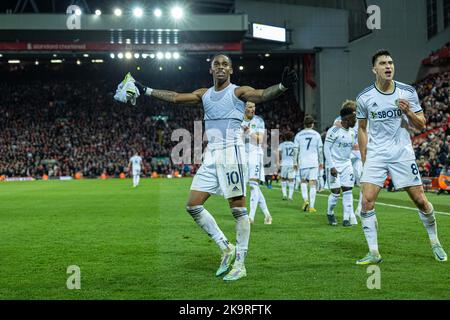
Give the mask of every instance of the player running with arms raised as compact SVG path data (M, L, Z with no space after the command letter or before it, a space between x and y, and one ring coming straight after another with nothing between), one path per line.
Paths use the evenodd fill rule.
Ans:
M214 85L210 88L202 88L189 93L180 93L172 91L153 89L136 82L137 87L141 93L163 101L179 104L195 104L202 103L204 110L205 132L208 139L208 145L205 151L203 163L193 179L186 208L187 212L192 216L194 220L217 244L222 252L222 261L216 273L216 277L227 273L223 280L228 281L237 280L246 276L245 259L247 254L250 232L250 225L245 202L246 186L245 176L246 167L241 127L246 101L257 103L265 102L278 97L297 81L297 76L294 70L284 69L280 83L264 89L255 89L249 86L236 86L230 82L230 78L233 73L232 62L228 56L223 54L217 54L212 60L209 72L213 76ZM205 209L204 204L212 194L221 194L228 200L230 208L236 222L236 247L230 243L210 213Z

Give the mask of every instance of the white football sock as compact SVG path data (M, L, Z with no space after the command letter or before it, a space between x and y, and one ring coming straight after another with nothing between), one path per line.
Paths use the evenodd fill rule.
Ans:
M249 186L250 184L251 189L250 204L250 215L249 213L250 219L254 220L255 214L258 204L260 195L260 191L258 183L254 181L250 181Z
M360 191L359 196L358 204L357 208L355 212L355 215L360 217L362 208L362 200L363 196L362 195L362 191Z
M308 201L308 192L307 183L301 183L301 191L304 202Z
M260 194L259 197L259 205L265 216L265 217L269 217L271 216L267 206L265 198L260 188L259 189Z
M249 218L247 213L247 209L244 207L236 207L232 209L232 213L236 221L236 262L240 263L244 263L246 255L247 255L248 247L250 232L250 227Z
M137 175L136 178L136 186L139 185L140 177L140 175Z
M310 203L309 207L311 208L315 208L314 205L315 205L316 195L316 185L311 185L310 188Z
M229 250L229 243L227 239L223 233L218 226L214 218L204 207L200 205L201 206L186 207L187 211L193 218L196 223L213 239L222 251Z
M343 206L343 220L347 220L350 221L350 218L353 213L353 195L351 190L344 192L343 193L343 198L342 202Z
M299 179L295 179L295 190L298 190L300 185L301 180Z
M286 181L282 181L281 184L283 197L285 198L287 197L287 193L286 186L287 188L287 183Z
M426 213L419 210L419 216L422 221L424 226L427 231L430 241L432 245L439 243L437 232L437 223L435 218L433 206L432 209L430 213Z
M334 214L333 211L337 203L340 196L340 194L337 194L331 193L328 198L328 203L327 214L331 216L332 215Z
M289 199L292 199L293 197L295 185L294 181L290 182L289 183Z
M368 244L369 248L369 250L373 253L377 255L379 254L378 248L377 233L377 222L375 209L367 212L361 212L361 221L366 240Z

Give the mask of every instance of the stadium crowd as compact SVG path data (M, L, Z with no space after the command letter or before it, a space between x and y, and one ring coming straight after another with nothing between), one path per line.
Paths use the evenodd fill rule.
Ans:
M9 93L0 96L0 111L3 116L0 122L0 176L12 177L73 176L79 172L85 177L97 177L101 175L116 176L126 171L128 161L134 151L138 151L144 159L144 174L150 176L152 172L167 174L177 171L183 174L194 174L199 165L173 164L168 160L177 141L172 141L172 134L175 129L185 128L193 135L195 121L202 122L203 112L201 105L189 106L175 105L148 98L140 99L136 107L120 104L112 99L116 84L106 80L84 81L77 80L44 79L29 81L1 81L0 91ZM414 85L417 91L427 119L427 130L411 132L420 170L422 176L436 177L450 159L450 133L449 72L443 72L428 77ZM276 100L258 105L256 112L264 117L266 129L279 129L281 134L288 131L297 132L300 128L304 116L291 92ZM182 77L172 79L160 79L161 87L182 92L195 88L211 86L209 77L192 80L188 89ZM249 84L255 87L264 87L273 84L256 77L239 75L235 82Z
M167 158L178 141L171 141L172 132L176 129L183 128L194 133L194 121L202 121L203 111L201 106L185 106L169 104L155 99L146 98L140 99L137 106L123 105L113 100L112 96L117 84L105 81L53 80L37 81L28 82L0 82L0 91L9 93L0 97L0 111L3 116L0 125L0 176L11 177L41 177L45 174L50 177L73 176L79 172L85 177L97 177L103 174L110 176L117 176L126 170L128 162L134 151L138 151L144 160L144 174L150 176L152 172L167 174L176 170L184 174L193 174L199 166L193 165L173 165ZM277 128L285 130L294 130L292 124L301 122L302 116L291 96L287 96L282 99L261 105L258 111L265 115L267 128ZM172 90L184 92L186 85L180 78L177 82L172 79L171 83L161 83ZM189 85L193 87L209 86L207 77ZM271 85L253 81L247 83L257 86Z

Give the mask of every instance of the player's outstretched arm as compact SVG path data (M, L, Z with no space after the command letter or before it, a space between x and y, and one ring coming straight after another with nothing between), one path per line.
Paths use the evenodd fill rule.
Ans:
M364 164L366 160L367 144L368 139L367 138L367 119L359 119L358 121L359 125L358 130L358 144L361 155L361 159L363 163Z
M259 103L271 100L276 98L294 85L298 81L298 77L296 71L287 67L283 71L282 78L280 83L269 87L265 89L255 89L249 86L243 86L236 89L235 93L237 97L245 101L249 101L255 103Z
M155 98L159 100L177 104L197 104L202 101L202 97L208 89L204 88L198 89L191 93L179 93L174 91L153 89L145 86L135 80L135 84L139 91L144 94Z

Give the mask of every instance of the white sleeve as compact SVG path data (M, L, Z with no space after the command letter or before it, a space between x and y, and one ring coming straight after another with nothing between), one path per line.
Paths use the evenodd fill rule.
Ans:
M330 169L334 167L336 167L335 166L331 153L331 148L337 138L332 132L333 128L331 128L327 133L324 146L324 154Z
M357 119L368 119L368 115L367 108L365 105L364 100L363 102L362 97L359 97L357 100L357 106L356 115Z
M407 100L410 104L411 111L415 112L413 113L418 113L423 112L422 108L420 104L417 92L414 89L414 92L409 95Z

